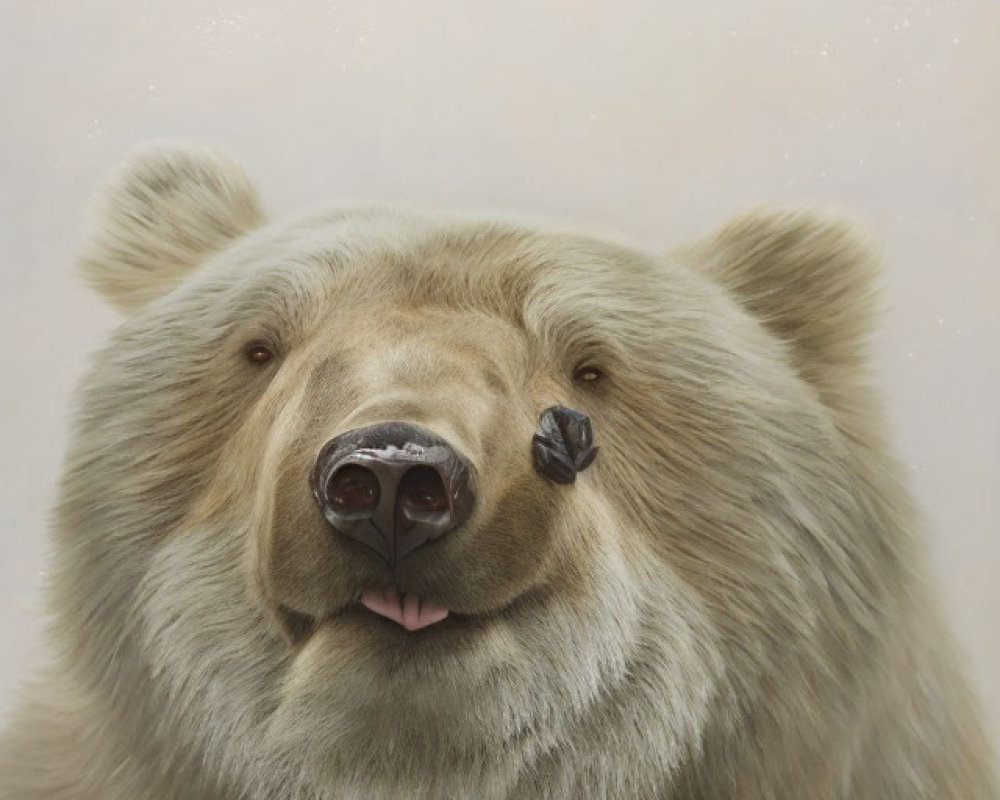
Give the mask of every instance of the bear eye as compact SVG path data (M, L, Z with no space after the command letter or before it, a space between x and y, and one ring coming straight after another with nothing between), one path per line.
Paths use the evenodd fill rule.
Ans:
M574 372L574 381L592 384L604 377L603 371L592 365L584 365L577 368Z
M249 346L246 351L246 356L250 362L261 364L270 361L274 356L274 352L272 348L265 344L261 343L254 343Z

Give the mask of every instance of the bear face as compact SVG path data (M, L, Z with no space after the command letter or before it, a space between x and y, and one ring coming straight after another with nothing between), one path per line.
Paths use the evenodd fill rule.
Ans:
M654 797L685 786L691 796L787 796L842 782L879 675L911 650L907 576L909 511L882 445L859 350L870 320L872 256L842 225L798 214L755 215L668 260L586 237L514 225L376 210L315 214L266 224L250 183L229 159L196 147L159 145L140 152L108 183L82 261L90 281L128 314L83 381L80 416L57 507L57 562L51 591L68 679L99 708L97 727L132 761L149 796L356 797ZM533 457L533 437L566 432L571 419L589 428L565 454L580 459L561 479Z

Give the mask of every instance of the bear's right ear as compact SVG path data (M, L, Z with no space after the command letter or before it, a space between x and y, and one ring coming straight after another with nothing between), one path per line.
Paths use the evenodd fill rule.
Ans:
M814 211L762 210L734 219L709 238L677 252L679 259L725 287L735 299L788 347L788 355L802 377L813 385L829 408L839 412L844 425L855 431L867 426L859 439L873 441L876 435L867 422L876 418L868 388L867 344L881 305L879 298L879 254L870 234L855 221Z
M265 218L256 190L238 163L226 155L202 146L161 140L138 147L110 177L97 196L79 257L80 267L87 281L121 311L131 312L171 290L191 270L232 241L261 225Z

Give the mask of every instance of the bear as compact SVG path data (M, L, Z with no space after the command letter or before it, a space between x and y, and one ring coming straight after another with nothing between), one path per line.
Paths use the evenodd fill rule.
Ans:
M288 800L662 798L996 798L990 750L930 578L920 519L893 454L866 350L878 313L878 249L858 223L816 210L758 208L666 256L579 233L504 220L378 208L321 210L270 221L250 179L233 157L202 145L160 140L133 151L97 194L78 260L84 276L124 317L85 374L52 519L53 559L47 592L51 662L29 681L0 741L0 796L6 800Z

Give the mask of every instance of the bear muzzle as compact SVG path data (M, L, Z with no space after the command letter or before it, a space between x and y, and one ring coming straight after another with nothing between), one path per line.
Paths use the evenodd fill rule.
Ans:
M469 518L476 503L475 470L471 463L443 438L415 424L396 421L353 429L335 436L323 445L315 460L310 479L312 495L333 531L367 547L395 572L399 562L458 528ZM589 418L583 413L561 406L552 406L541 413L539 427L532 440L533 465L538 475L556 484L573 484L578 473L590 466L597 454ZM428 599L385 584L362 591L360 605L412 631L434 624L448 616L448 608Z

